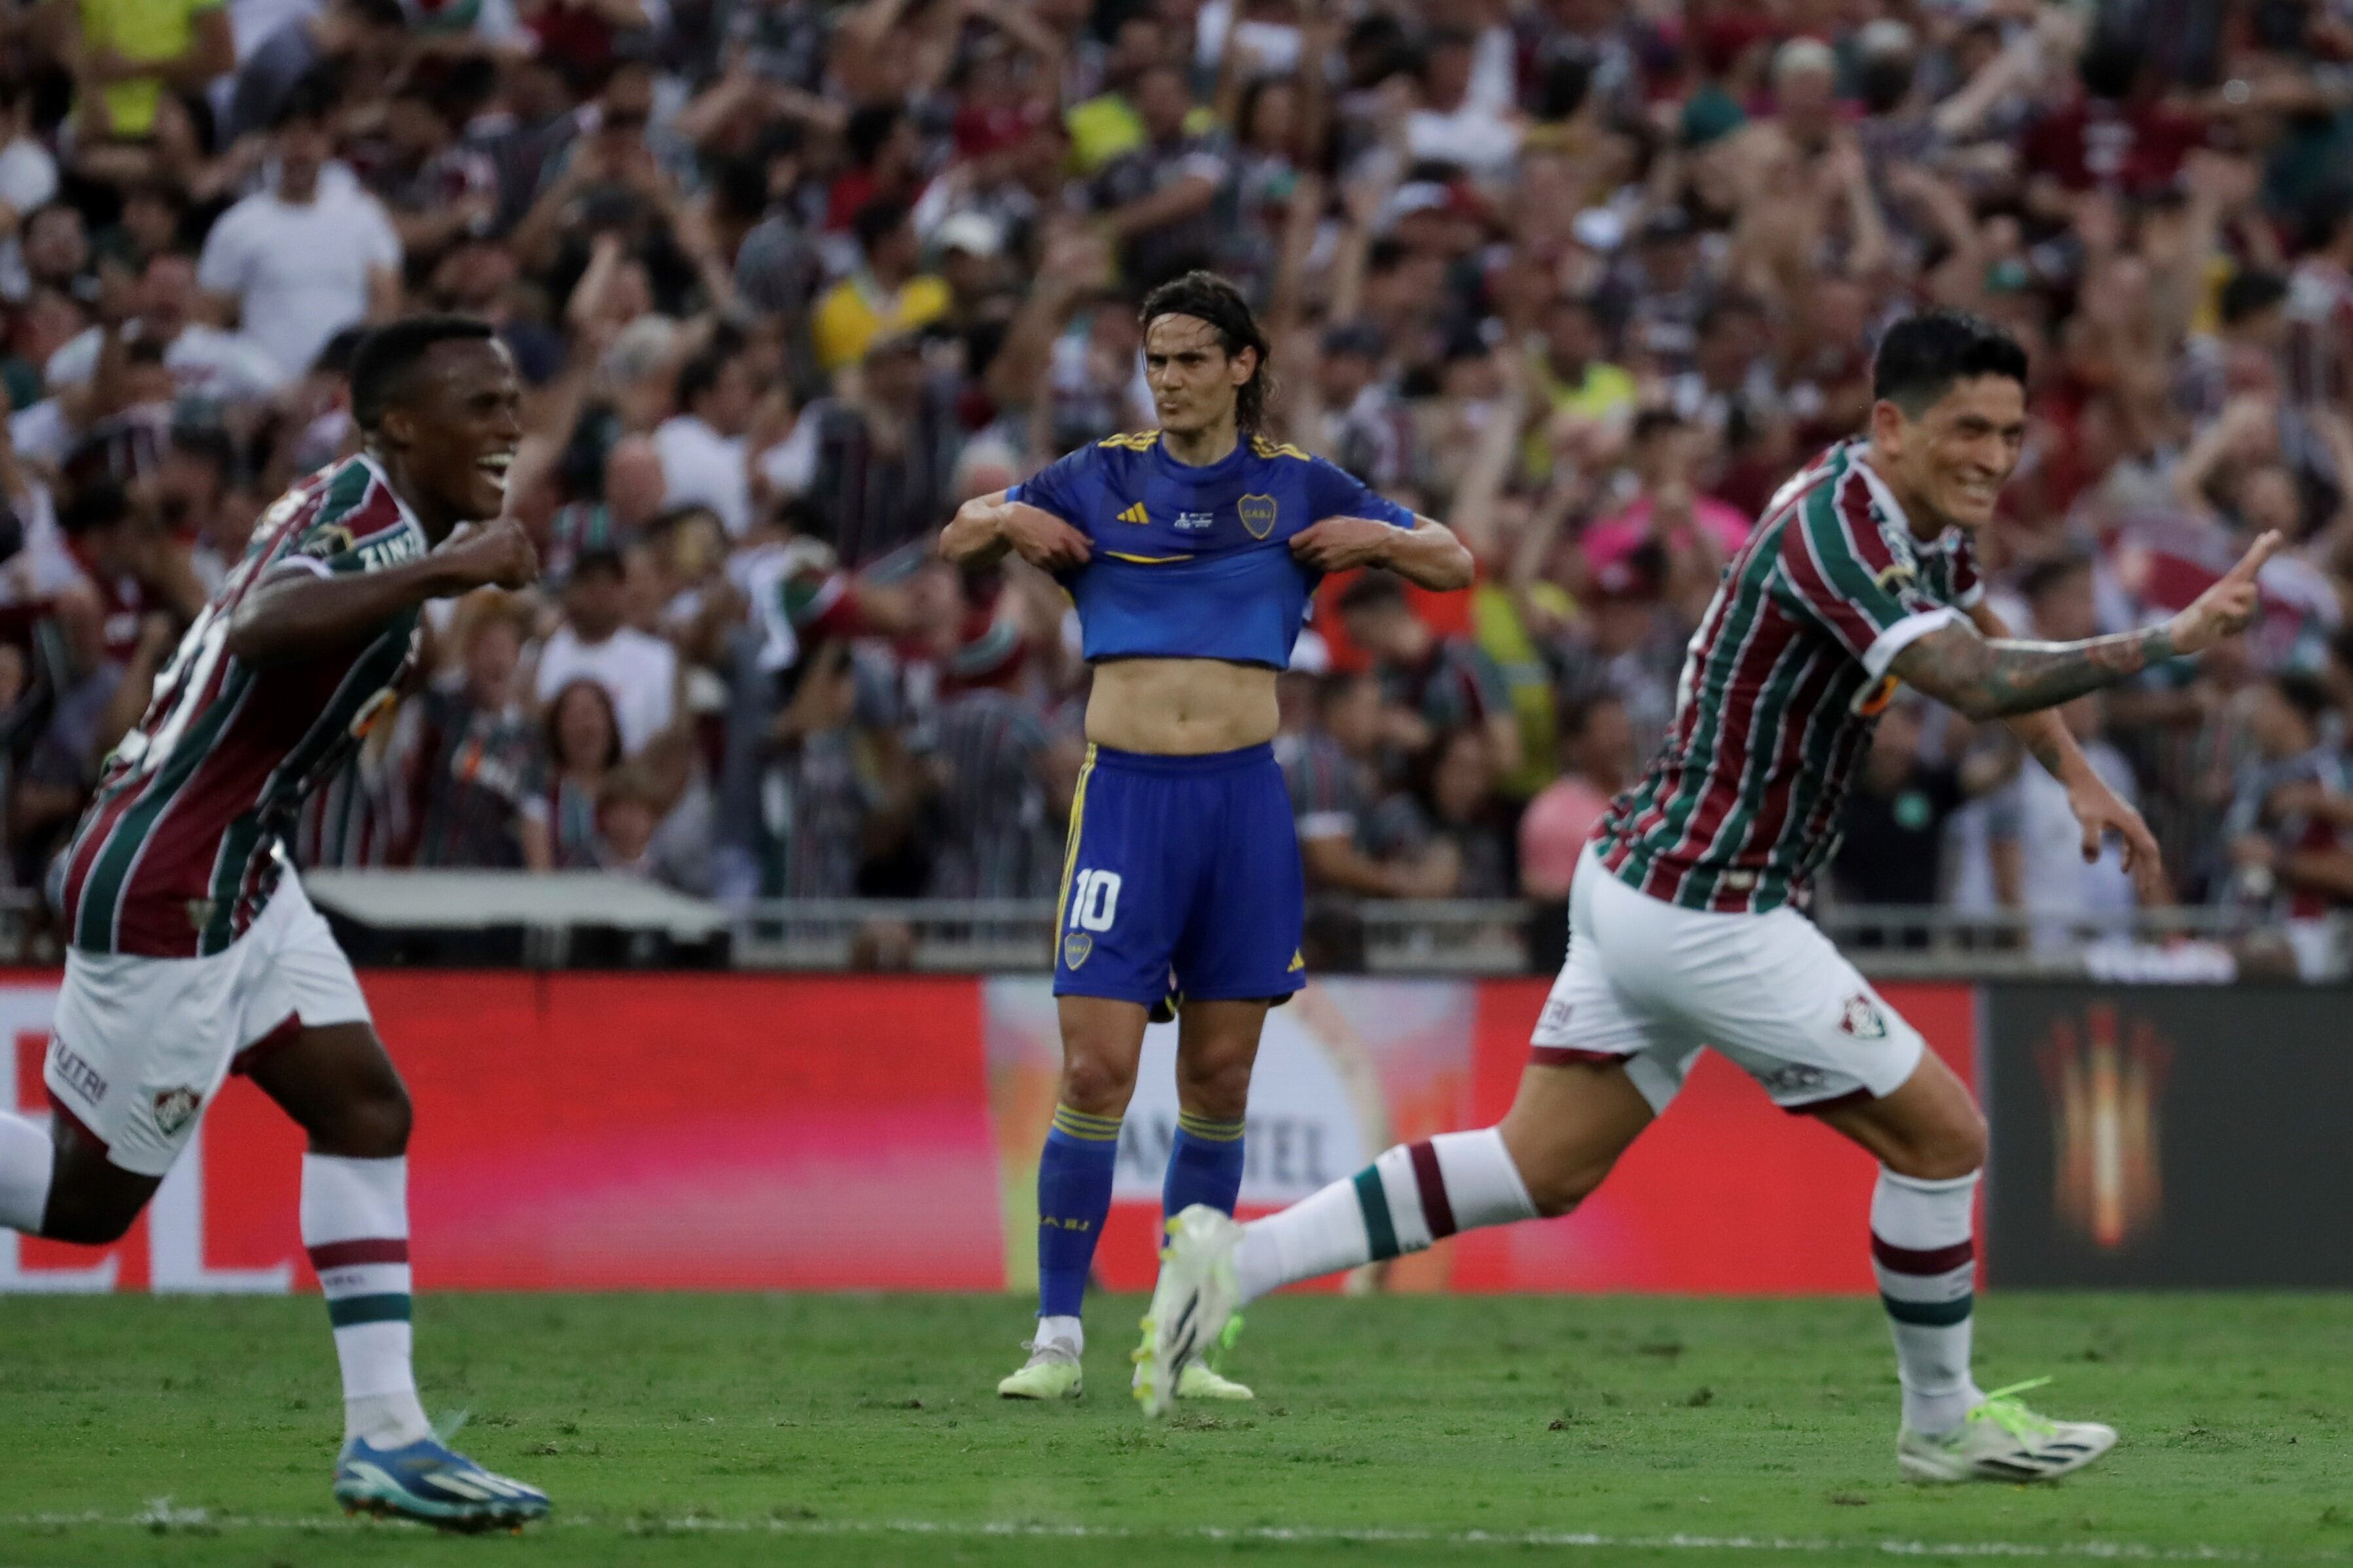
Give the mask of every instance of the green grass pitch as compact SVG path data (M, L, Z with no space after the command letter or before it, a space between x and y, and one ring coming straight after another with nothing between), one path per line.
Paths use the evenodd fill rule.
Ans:
M557 1520L520 1536L459 1539L340 1515L326 1496L340 1405L322 1310L306 1299L0 1298L0 1568L635 1564L991 1564L1661 1563L1843 1563L1911 1556L2275 1562L2353 1561L2353 1297L2010 1294L1987 1299L1979 1317L1978 1371L1989 1383L2053 1373L2033 1398L2055 1413L2109 1419L2124 1436L2107 1461L2060 1486L1915 1489L1894 1477L1893 1363L1875 1301L1544 1298L1282 1298L1255 1309L1230 1370L1259 1385L1257 1405L1189 1408L1167 1425L1146 1424L1126 1394L1135 1298L1092 1300L1088 1398L1055 1408L999 1402L992 1384L1018 1361L1024 1307L1008 1297L424 1297L418 1356L430 1411L471 1410L460 1446L552 1492Z

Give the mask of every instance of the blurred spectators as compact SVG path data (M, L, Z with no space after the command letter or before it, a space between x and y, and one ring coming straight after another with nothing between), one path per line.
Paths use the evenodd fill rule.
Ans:
M1957 303L2001 319L2034 353L2026 458L1978 552L2002 614L2031 636L2090 637L2179 608L2267 526L2286 532L2254 636L2068 710L2096 764L2150 816L2178 897L2309 924L2347 903L2345 588L2353 573L2353 32L2329 6L2205 7L2200 26L2153 27L2137 4L1813 6L1516 0L1097 5L1072 0L761 0L712 6L619 0L146 0L38 8L0 47L0 374L13 413L0 447L0 759L12 879L37 886L103 753L285 484L352 447L344 366L356 328L408 309L464 309L493 321L531 389L510 495L550 566L538 591L434 614L418 689L306 820L304 853L350 863L606 867L717 896L1050 897L1058 880L1087 686L1064 598L1019 563L961 577L923 557L955 503L1150 417L1134 303L1162 276L1207 264L1246 287L1275 342L1275 431L1461 530L1482 565L1472 593L1437 599L1371 573L1325 585L1279 741L1326 952L1353 947L1335 908L1360 898L1563 896L1583 837L1673 721L1682 650L1756 514L1810 455L1863 421L1874 333L1917 304ZM1850 903L2013 903L2049 933L2127 907L2114 859L2083 866L2060 791L2006 739L1897 700L1848 800L1833 891ZM860 941L871 963L911 962L911 932L875 925Z

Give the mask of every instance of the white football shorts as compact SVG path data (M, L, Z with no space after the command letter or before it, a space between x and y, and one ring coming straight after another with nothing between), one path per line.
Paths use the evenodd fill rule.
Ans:
M1534 1031L1532 1057L1540 1066L1620 1058L1655 1112L1666 1109L1702 1047L1711 1047L1749 1073L1784 1110L1807 1112L1838 1101L1885 1096L1909 1079L1926 1047L1920 1034L1886 1005L1814 924L1788 906L1762 914L1693 910L1650 897L1611 876L1588 844L1570 888L1570 951Z
M226 1077L307 1027L371 1020L355 973L290 869L246 933L219 954L185 959L69 951L45 1071L46 1083L62 1108L107 1148L111 1163L134 1173L160 1177L169 1172Z

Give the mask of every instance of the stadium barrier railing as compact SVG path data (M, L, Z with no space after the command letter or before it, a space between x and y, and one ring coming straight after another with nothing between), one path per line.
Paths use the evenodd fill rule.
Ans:
M2336 980L2347 973L2349 928L2344 917L2327 917L2283 931L2249 910L2198 906L2084 914L2030 910L1970 910L1940 906L1829 905L1813 917L1867 974L1882 979L2084 978L2217 983L2245 977ZM1050 962L1055 906L1050 900L806 900L755 902L736 915L732 953L738 967L811 971L899 969L934 973L1024 973L1043 971ZM1309 965L1323 972L1381 974L1493 975L1550 973L1556 966L1567 938L1561 906L1535 900L1318 900L1308 916Z
M1042 973L1050 963L1056 907L1051 900L765 900L732 910L608 875L331 870L305 879L358 963L527 968L727 968L787 972ZM2249 909L2195 906L2084 915L2046 910L1823 904L1812 918L1873 979L2064 979L2222 983L2242 979L2345 980L2353 971L2353 920L2340 915L2279 924ZM1567 938L1564 906L1542 900L1314 900L1306 929L1309 966L1317 973L1479 976L1549 973L1558 966ZM0 963L54 963L56 940L37 889L0 888Z

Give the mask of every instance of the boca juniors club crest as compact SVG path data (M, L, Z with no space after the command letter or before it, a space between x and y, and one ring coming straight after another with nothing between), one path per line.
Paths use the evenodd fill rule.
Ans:
M1064 937L1062 946L1062 955L1065 967L1074 970L1082 966L1092 952L1092 938L1085 933L1072 932Z
M1888 1033L1885 1022L1878 1007L1867 994L1858 993L1845 1003L1839 1026L1843 1033L1859 1039L1874 1040L1886 1038Z
M1270 536L1276 525L1278 510L1276 499L1266 495L1250 494L1239 497L1237 510L1243 527L1252 538L1262 541Z
M167 1138L175 1135L194 1118L201 1103L200 1092L192 1088L178 1088L157 1092L153 1098L154 1115L159 1131Z

